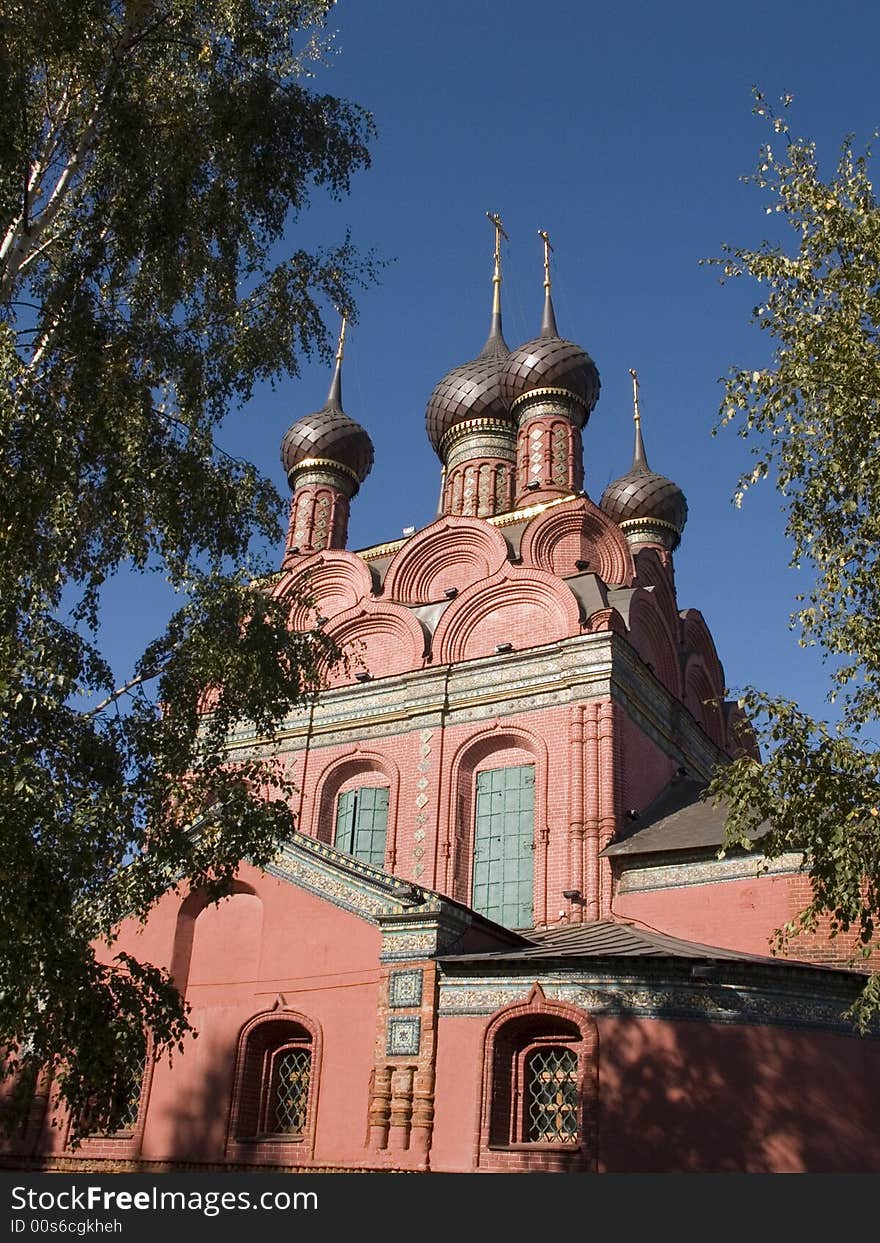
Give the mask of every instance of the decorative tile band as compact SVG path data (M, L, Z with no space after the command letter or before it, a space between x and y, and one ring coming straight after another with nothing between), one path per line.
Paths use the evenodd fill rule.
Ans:
M843 1018L843 1011L856 996L819 996L800 993L795 994L738 984L686 983L679 981L661 981L649 984L640 981L609 978L581 979L551 974L538 978L548 998L564 1000L596 1016L628 1016L636 1018L713 1022L728 1025L770 1026L822 1029L858 1038L853 1025ZM527 997L536 977L530 973L528 980L512 978L498 979L441 980L439 1016L488 1015ZM880 1026L872 1036L880 1038Z
M655 865L635 865L626 861L626 856L617 856L614 863L621 863L619 892L628 893L744 879L757 879L761 876L797 873L801 868L803 858L802 854L789 852L765 864L759 856L735 856L719 859L670 862L662 862Z

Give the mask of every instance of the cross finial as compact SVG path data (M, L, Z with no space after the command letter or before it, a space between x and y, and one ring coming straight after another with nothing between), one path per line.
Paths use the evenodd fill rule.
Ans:
M638 429L641 421L639 402L639 382L637 373L635 369L630 368L629 373L632 379L633 387L634 421Z
M543 240L544 252L544 286L545 290L549 290L551 286L550 271L550 254L553 250L547 230L538 229L538 236Z
M345 333L347 324L347 316L345 312L341 312L341 323L335 360L335 364L328 395L328 407L342 411L341 381L342 363L344 352Z
M496 213L486 212L487 217L494 226L495 232L494 264L493 283L494 288L493 301L493 313L500 313L501 258L501 236L509 241L509 237L504 229L500 215Z

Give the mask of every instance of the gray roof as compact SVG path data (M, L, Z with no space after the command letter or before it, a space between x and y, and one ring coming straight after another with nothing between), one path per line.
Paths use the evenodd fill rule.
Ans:
M676 959L692 962L732 961L775 969L792 968L821 971L843 971L847 976L855 973L839 967L752 954L684 940L647 928L616 920L602 920L526 933L532 944L521 948L480 953L439 955L437 960L448 965L489 962L526 963L563 959L648 958Z
M468 961L497 960L528 960L567 957L670 957L688 959L729 959L778 964L778 960L682 940L616 920L601 920L526 933L531 944L522 948L477 954L443 956L442 960Z
M633 821L631 830L602 851L603 856L620 856L702 849L721 846L724 841L727 805L723 800L703 801L699 798L707 783L688 777L679 777L674 779L648 807ZM755 842L770 828L767 824L750 835Z

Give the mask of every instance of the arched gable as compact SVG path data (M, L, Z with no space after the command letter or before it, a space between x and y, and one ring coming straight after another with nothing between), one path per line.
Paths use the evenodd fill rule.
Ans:
M655 602L659 608L670 631L677 638L680 631L680 621L670 560L670 565L665 564L662 558L670 556L653 547L640 549L635 559L636 571L636 585L643 588L651 589Z
M688 609L680 613L683 659L686 664L692 653L699 656L706 671L712 693L719 697L723 696L725 688L725 676L713 640L702 614L697 609Z
M395 604L365 598L353 608L332 618L326 629L329 636L336 643L343 655L343 661L328 672L329 686L348 684L356 680L358 675L369 674L371 679L408 672L423 667L428 636L420 623L407 609Z
M514 649L524 649L550 643L580 633L580 612L576 598L564 583L549 573L506 563L500 571L487 580L473 585L456 598L440 619L433 640L433 658L436 663L450 663L493 654L499 644L511 643Z
M442 601L448 590L462 591L471 585L495 574L507 560L508 552L506 541L497 529L482 521L459 516L447 515L425 528L404 545L391 562L384 581L384 596L390 600L412 605Z
M318 617L331 618L352 608L373 593L373 581L369 568L361 558L352 553L341 550L328 550L316 554L297 565L296 570L286 572L275 586L272 594L277 598L291 597L290 625L293 630L312 630Z
M685 666L683 678L683 702L708 735L719 747L725 748L726 734L721 693L713 686L711 677L705 666L703 656L698 653L691 653Z
M634 595L629 606L629 640L644 662L651 667L654 673L667 689L677 697L681 697L681 678L677 644L669 629L660 607L653 597L653 592L639 589Z
M587 498L580 498L549 509L533 518L523 533L520 550L524 564L563 577L569 577L579 572L578 562L586 562L589 570L611 586L629 585L635 576L631 553L625 539L617 526Z

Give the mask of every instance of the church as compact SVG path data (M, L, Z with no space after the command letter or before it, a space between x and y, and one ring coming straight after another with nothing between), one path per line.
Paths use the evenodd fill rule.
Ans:
M772 933L804 906L809 883L796 854L764 863L759 849L721 852L725 811L699 797L715 766L755 746L736 704L725 702L723 670L703 616L676 594L674 560L688 518L684 491L649 465L635 372L633 462L597 499L583 491L582 439L601 392L597 364L556 325L549 237L544 234L543 314L536 288L536 337L510 350L502 332L500 222L497 218L489 332L483 350L437 382L427 403L426 431L441 463L439 514L427 527L375 547L348 550L349 507L370 472L374 451L367 431L342 408L343 328L326 406L292 423L281 450L292 493L289 531L273 593L289 600L292 627L323 627L346 655L317 702L284 722L281 749L298 790L297 830L265 872L243 864L231 896L214 906L201 893L167 893L145 926L123 929L118 948L169 969L199 1033L172 1062L147 1060L123 1107L75 1149L46 1084L38 1091L26 1128L5 1150L38 1168L160 1172L231 1170L409 1172L857 1172L880 1169L880 1041L857 1036L843 1015L864 982L843 945L820 932L795 942L791 958L771 957ZM261 753L268 743L244 722L230 742L230 760Z

